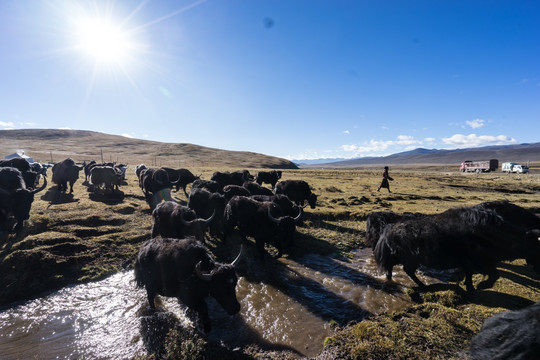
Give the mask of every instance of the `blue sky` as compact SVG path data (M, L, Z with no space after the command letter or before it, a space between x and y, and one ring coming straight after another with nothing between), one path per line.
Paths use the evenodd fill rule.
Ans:
M445 149L540 141L540 1L449 1L437 0L415 1L218 0L198 1L76 1L0 0L0 129L39 128L64 128L89 130L163 142L189 143L231 150L250 151L294 159L382 156L419 147Z

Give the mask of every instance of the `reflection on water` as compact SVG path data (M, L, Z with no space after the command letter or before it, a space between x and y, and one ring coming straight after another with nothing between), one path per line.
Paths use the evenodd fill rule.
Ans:
M383 275L378 272L370 251L362 249L352 261L342 261L316 255L307 255L295 262L287 259L276 261L269 273L263 273L253 279L249 276L240 278L237 289L237 295L242 307L240 313L231 317L212 299L208 302L213 329L209 335L209 339L231 347L254 343L271 348L283 347L293 349L306 356L314 356L320 352L325 337L331 335L330 320L345 324L350 321L359 321L368 315L401 309L409 304L410 300L398 287L385 284ZM32 358L43 359L59 358L124 359L145 354L151 332L141 330L141 324L154 324L143 317L160 316L148 312L145 290L135 288L132 271L116 274L102 281L65 288L48 296L0 311L0 349L2 359ZM173 299L160 297L162 309L174 314L177 319L186 326L193 326L184 309ZM399 270L394 278L399 283L410 284L410 280Z

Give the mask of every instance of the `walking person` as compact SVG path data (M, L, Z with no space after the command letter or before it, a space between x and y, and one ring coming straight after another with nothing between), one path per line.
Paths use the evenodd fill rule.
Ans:
M393 182L393 178L389 176L388 170L389 170L388 166L386 166L384 167L383 178L381 182L377 191L380 191L381 188L387 188L389 193L391 193L390 189L389 180Z

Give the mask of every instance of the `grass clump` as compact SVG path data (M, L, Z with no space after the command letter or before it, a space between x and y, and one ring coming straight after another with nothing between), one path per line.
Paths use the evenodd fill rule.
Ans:
M460 351L467 347L473 335L477 333L482 324L482 319L472 311L463 311L454 309L435 303L427 303L411 307L406 311L394 314L385 314L377 316L346 328L325 340L325 347L339 347L342 354L350 354L345 358L356 359L423 359L448 358L448 354L455 354L455 358L459 358Z

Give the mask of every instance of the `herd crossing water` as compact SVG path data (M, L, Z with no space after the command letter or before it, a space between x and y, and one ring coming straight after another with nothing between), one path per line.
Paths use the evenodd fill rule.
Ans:
M337 259L311 254L296 260L280 259L264 266L246 263L237 286L237 295L242 307L240 313L231 317L213 300L208 302L213 328L208 338L231 348L255 343L265 349L288 349L304 356L315 356L321 351L325 337L332 334L332 323L344 324L361 320L369 315L398 310L410 305L410 300L399 284L411 285L410 279L401 271L396 272L393 285L386 283L383 275L378 271L370 250L359 250L353 259ZM152 332L147 331L160 316L172 317L187 327L194 326L183 307L174 299L161 297L157 312L153 313L148 309L145 291L135 287L132 271L124 271L101 281L66 288L38 299L11 306L0 311L0 347L3 359L32 358L40 359L103 358L123 359L146 354L152 343ZM434 282L425 276L423 281Z

